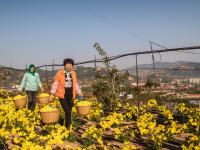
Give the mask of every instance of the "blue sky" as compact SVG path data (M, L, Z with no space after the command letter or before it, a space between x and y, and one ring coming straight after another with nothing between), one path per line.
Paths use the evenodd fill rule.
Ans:
M150 49L148 41L151 40L169 48L178 47L200 45L200 0L168 0L164 1L160 0L98 0L0 0L0 64L8 66L12 65L14 67L23 68L27 64L33 63L37 65L46 64L50 64L54 58L56 63L61 63L63 58L70 57L75 59L75 61L84 61L89 59L93 59L96 52L92 45L96 42L100 43L104 47L109 55L115 55L125 53L148 50ZM162 61L175 61L179 60L194 61L200 61L200 55L196 55L180 53L168 53L162 55ZM134 65L134 56L112 62L122 67L128 67ZM151 62L151 56L139 56L139 63L145 63ZM161 49L158 47L154 46L154 49ZM199 50L193 51L198 52Z

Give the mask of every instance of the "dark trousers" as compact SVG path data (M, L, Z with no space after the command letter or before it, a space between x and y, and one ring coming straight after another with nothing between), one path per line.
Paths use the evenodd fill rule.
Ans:
M71 115L73 104L72 100L72 96L65 96L65 98L64 99L60 98L59 99L61 105L65 113L66 124L66 128L69 129L70 128L71 120Z
M34 111L36 103L36 96L37 92L35 91L26 91L28 98L28 109Z

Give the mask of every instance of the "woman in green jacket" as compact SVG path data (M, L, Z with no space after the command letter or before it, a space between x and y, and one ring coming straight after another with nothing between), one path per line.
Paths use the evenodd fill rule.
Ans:
M35 73L35 67L33 64L29 65L29 67L28 72L25 73L22 80L21 84L19 88L19 91L22 91L24 88L28 97L28 109L32 110L32 112L35 108L36 98L37 91L39 86L41 90L41 91L45 91L44 90L41 83L39 75L36 71Z

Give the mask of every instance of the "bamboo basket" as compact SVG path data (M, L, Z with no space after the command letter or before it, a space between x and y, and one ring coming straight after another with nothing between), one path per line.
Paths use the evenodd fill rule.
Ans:
M44 106L48 104L49 102L49 96L45 96L47 97L38 97L38 101L41 106Z
M24 98L13 100L16 107L18 108L22 108L26 106L27 104L27 98L26 97Z
M81 115L88 115L90 111L91 106L76 106L77 112Z
M46 124L58 122L60 113L59 112L58 108L57 110L50 111L44 112L42 112L40 111L41 118L42 122Z

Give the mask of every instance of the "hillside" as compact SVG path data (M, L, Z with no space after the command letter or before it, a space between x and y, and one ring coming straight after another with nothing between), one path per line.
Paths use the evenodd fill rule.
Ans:
M168 82L176 78L183 78L200 77L200 70L156 70L155 72L157 77L164 79L162 80ZM196 62L189 62L179 61L177 62L159 62L155 63L155 68L176 69L200 69L200 63ZM0 75L4 73L5 74L7 79L3 81L0 81L0 86L5 86L9 85L13 83L19 84L21 82L24 72L19 71L15 71L1 70ZM94 68L90 67L77 66L76 68L77 74L79 81L83 84L88 84L94 76ZM145 80L152 77L154 73L152 69L139 69L139 79L141 80ZM42 81L46 81L46 71L42 69L38 69L37 71L41 77ZM131 75L133 78L133 82L136 78L134 77L136 73L136 71L131 69L135 68L136 67L135 66L128 68L122 70L128 70ZM52 71L49 70L47 71L48 81L52 81L54 74L55 76L56 70L55 70L53 74ZM153 68L152 64L141 64L137 67L140 68Z
M175 78L185 78L196 77L200 77L200 68L200 63L196 62L188 62L182 61L179 61L175 62L156 62L155 64L155 68L164 68L164 70L156 69L155 72L157 76L158 77L163 78L169 80L171 80ZM139 67L137 68L151 68L149 69L139 69L139 75L140 79L141 79L145 80L146 78L151 77L154 72L152 68L153 68L153 65L151 64L141 64L137 66ZM136 73L136 71L131 69L135 68L135 66L132 67L124 69L127 70L129 70L129 73L133 75L137 74ZM199 69L199 70L178 70L180 69ZM166 70L168 69L176 69L174 70Z

